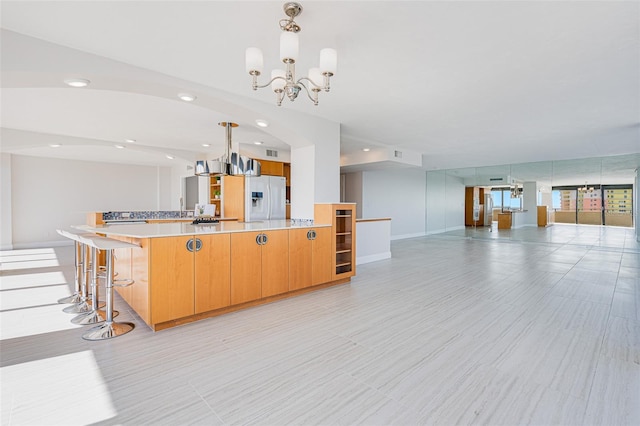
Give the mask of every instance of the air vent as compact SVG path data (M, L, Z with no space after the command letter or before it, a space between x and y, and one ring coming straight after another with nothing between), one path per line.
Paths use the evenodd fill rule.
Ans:
M271 150L267 149L266 152L266 156L269 157L278 157L278 151L274 150Z
M489 178L489 181L493 182L498 181L502 181L505 179L501 178Z
M402 158L402 152L397 150L395 150L394 153L395 158Z

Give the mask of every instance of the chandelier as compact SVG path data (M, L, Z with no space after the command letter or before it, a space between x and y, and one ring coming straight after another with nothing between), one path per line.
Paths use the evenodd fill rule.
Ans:
M307 77L302 77L296 80L295 62L298 58L299 42L297 33L302 29L294 20L302 11L302 6L295 2L286 2L283 7L285 13L288 17L279 21L279 26L283 32L280 38L280 58L286 66L286 70L278 69L271 71L271 80L263 85L259 85L257 79L263 71L263 56L260 48L252 47L246 49L246 70L252 77L252 89L264 88L270 86L276 94L277 103L280 107L285 95L293 102L303 88L313 105L318 105L318 93L321 91L330 92L330 77L335 74L337 65L337 55L336 50L329 48L321 49L319 67L311 68Z

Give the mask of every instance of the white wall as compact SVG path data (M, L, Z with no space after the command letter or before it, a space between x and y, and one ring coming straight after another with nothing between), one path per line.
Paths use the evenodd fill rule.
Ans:
M463 179L459 177L447 175L445 171L434 171L426 173L426 196L427 204L425 216L426 230L426 234L435 234L464 228L464 214L465 184Z
M425 172L421 169L404 169L398 170L362 171L362 218L376 218L391 217L391 239L407 238L425 235L425 222L424 218L426 205L425 199L426 191Z
M159 210L166 207L158 202L166 197L160 195L164 190L161 186L167 184L167 176L171 176L170 170L160 170L156 167L123 165L11 155L11 204L13 248L37 247L65 241L55 233L55 229L86 223L86 213L95 211L142 210ZM170 187L165 191L170 194Z
M447 228L446 223L446 210L445 206L446 196L446 175L444 171L426 172L426 201L425 224L427 234L445 232Z
M363 185L362 176L362 172L354 172L352 173L347 173L343 175L345 180L344 195L344 202L356 203L356 218L362 218L362 189Z

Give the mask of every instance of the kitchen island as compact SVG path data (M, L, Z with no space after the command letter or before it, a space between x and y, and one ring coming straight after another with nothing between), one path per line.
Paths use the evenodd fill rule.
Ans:
M117 288L118 292L147 325L155 331L281 299L322 288L347 282L355 273L355 260L351 268L345 268L345 249L355 253L355 215L346 216L344 204L339 209L326 207L319 209L340 213L337 223L331 223L329 214L322 216L327 223L314 224L284 220L245 223L232 221L213 224L165 223L98 225L85 225L78 228L112 238L137 244L139 248L116 250L115 270L120 278L132 278L136 282L128 287ZM345 244L344 234L352 232L349 236L349 248Z

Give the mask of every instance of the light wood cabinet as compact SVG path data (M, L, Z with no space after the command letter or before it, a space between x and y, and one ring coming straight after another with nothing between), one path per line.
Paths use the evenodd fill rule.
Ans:
M288 230L277 231L235 233L231 235L231 304L242 303L287 292L289 288L289 253Z
M284 176L284 165L285 163L267 160L259 160L261 167L261 175L280 176Z
M213 234L199 236L195 239L201 241L200 248L194 251L195 272L194 281L195 309L196 314L230 306L230 234Z
M260 232L244 232L231 234L231 304L237 304L261 298L262 294L261 273L261 246L255 241Z
M151 239L150 265L151 297L151 318L154 323L158 323L192 315L194 314L194 258L193 253L187 249L187 242L193 243L193 237L166 237Z
M216 205L216 216L224 218L235 218L239 220L244 220L244 177L240 176L221 176L210 178L210 203Z
M331 281L331 228L315 228L291 229L289 232L289 251L290 255L289 282L289 290L296 290Z
M332 223L331 240L331 249L333 253L331 257L332 265L331 271L333 280L348 278L355 275L356 245L355 247L356 237L355 215L356 211L355 203L342 203L338 204L315 204L315 221L321 223Z

